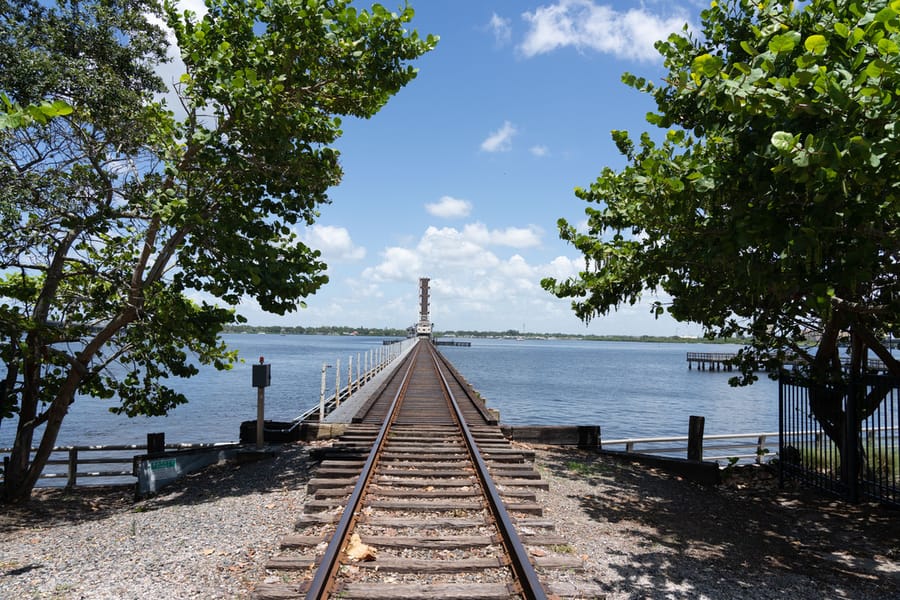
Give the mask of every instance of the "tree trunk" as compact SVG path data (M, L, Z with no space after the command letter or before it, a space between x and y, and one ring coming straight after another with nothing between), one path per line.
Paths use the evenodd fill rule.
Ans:
M40 362L34 358L33 345L41 345L35 333L31 333L26 338L26 352L23 371L24 374L16 435L5 475L4 498L5 502L21 502L26 501L30 495L30 487L24 499L19 491L27 478L31 463L31 448L33 441L37 418L37 413L40 384Z
M827 324L815 358L809 392L810 407L813 415L827 436L836 446L840 460L840 480L852 497L861 474L866 470L867 459L862 442L858 435L860 423L874 414L894 388L889 385L872 385L871 390L863 377L869 349L881 358L891 373L897 376L900 364L884 347L873 333L857 322L848 327L851 333L851 357L849 373L838 373L841 377L835 377L834 369L841 369L837 345L841 319L833 319Z
M4 502L12 504L22 504L29 501L33 490L55 446L63 419L67 413L69 405L73 402L75 391L81 378L71 370L68 377L47 412L44 431L39 445L33 457L30 456L34 435L34 426L23 427L21 420L9 462L9 469L5 475L6 479L4 487Z
M20 413L19 424L3 491L3 500L8 503L27 503L55 445L62 422L80 386L86 377L91 377L87 366L100 349L119 331L128 326L137 317L134 309L129 307L109 322L105 328L86 344L84 348L70 364L66 378L60 387L46 414L44 432L34 458L30 457L37 417L37 404L40 369L35 370L38 376L26 385L26 390L23 394L23 410L28 409L29 419L22 418L24 413ZM34 386L32 390L28 391L29 386Z

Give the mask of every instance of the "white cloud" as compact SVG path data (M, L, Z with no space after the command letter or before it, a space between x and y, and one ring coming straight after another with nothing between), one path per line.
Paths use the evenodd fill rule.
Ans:
M536 286L535 271L520 254L515 254L502 264L500 270L505 276L512 278L518 278L518 287L521 289L532 289Z
M542 231L539 227L532 225L526 228L509 227L502 230L488 230L484 224L478 223L465 225L463 232L466 238L483 245L494 245L521 248L535 247L540 246Z
M485 244L478 238L469 234L466 230L460 231L454 228L438 228L429 226L417 245L417 253L424 258L429 265L447 265L464 266L468 269L476 271L494 267L498 261L497 257L485 248Z
M470 214L472 207L471 203L468 201L447 196L443 196L435 203L426 204L425 208L429 214L443 218L452 218L465 217Z
M499 16L495 13L493 13L489 23L489 26L494 35L496 42L501 45L507 44L511 39L511 25L509 20Z
M541 230L536 226L492 229L481 223L471 223L461 228L429 226L416 241L406 247L392 246L383 253L379 264L364 271L360 285L370 284L380 288L391 287L405 296L408 307L401 314L414 314L417 278L431 276L432 318L441 327L462 329L479 323L478 328L500 329L519 328L525 319L536 323L539 314L542 320L548 313L544 306L548 302L565 306L565 302L556 300L540 287L540 279L562 269L548 264L531 264L520 248L530 248L540 244Z
M575 260L565 256L558 256L549 263L546 276L552 277L558 280L563 280L568 278L577 276L584 265L584 259Z
M531 154L537 157L543 157L549 155L549 150L547 146L541 145L534 145L529 150Z
M366 254L365 248L355 245L352 240L347 228L317 224L313 224L303 235L303 241L310 247L321 251L326 262L333 261L355 261L363 259Z
M667 38L670 33L681 30L687 20L686 14L679 8L669 16L655 15L643 7L620 12L610 6L597 4L592 0L560 0L555 4L539 7L533 12L525 12L522 17L531 26L525 38L519 46L519 50L528 58L564 47L571 46L581 51L589 50L641 61L652 61L660 58L653 45L658 40Z
M377 282L392 281L417 281L424 271L421 259L415 251L400 247L391 247L384 250L382 262L374 267L366 268L362 275L364 279L372 280Z
M537 332L584 332L589 330L573 314L570 299L558 299L541 287L540 280L549 276L560 280L576 275L583 267L583 257L561 255L551 258L497 244L511 231L532 231L528 228L490 229L477 223L461 229L429 227L414 240L384 249L377 258L378 263L359 272L359 267L338 266L330 284L307 300L308 309L286 317L266 316L252 300L243 302L238 309L256 324L331 324L402 327L413 323L418 315L418 278L431 277L431 319L439 330L466 329L503 331L509 329ZM650 302L657 296L648 291L645 299L634 306L627 305L605 317L592 319L590 331L598 333L662 334L689 333L697 327L675 323L669 316L657 322L649 312Z
M481 149L486 152L502 152L509 151L512 146L512 138L518 131L511 122L505 121L502 127L488 136L481 144Z
M508 248L528 248L540 245L540 229L533 226L526 228L511 227L500 230L490 230L481 223L468 224L461 230L450 227L428 227L412 249L398 246L386 249L379 264L363 271L363 279L376 282L393 281L414 281L428 273L442 274L445 278L455 273L467 281L473 278L492 278L499 273L505 278L529 276L535 282L549 270L546 266L539 273L529 267L521 255L515 254L505 259L497 256L491 247ZM500 287L521 288L521 283L510 287L504 284Z

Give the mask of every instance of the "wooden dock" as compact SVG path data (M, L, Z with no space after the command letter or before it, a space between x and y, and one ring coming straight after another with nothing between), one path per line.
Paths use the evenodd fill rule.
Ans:
M698 370L720 371L732 371L734 367L730 364L730 360L737 356L735 353L709 353L687 352L687 361L690 370L696 364ZM884 362L878 358L868 357L863 371L871 373L887 373L888 369ZM842 357L841 362L845 368L850 367L850 361L849 357ZM789 361L784 364L790 366L798 363Z
M446 346L467 347L471 347L471 342L467 341L445 340L434 340L433 343L436 346Z
M737 355L733 353L713 353L687 352L687 361L690 370L696 364L698 370L720 371L718 370L731 371L733 368L729 361Z

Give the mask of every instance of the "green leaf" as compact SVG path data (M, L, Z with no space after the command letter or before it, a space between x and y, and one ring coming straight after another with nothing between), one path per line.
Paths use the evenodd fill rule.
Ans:
M786 33L774 36L769 42L768 49L772 52L779 54L791 52L795 48L801 37L799 33L795 31L791 31Z
M865 70L866 75L871 78L879 78L883 74L884 70L885 63L879 59L872 62L868 64Z
M676 192L682 192L685 188L685 186L681 179L676 177L666 178L666 183L670 190Z
M744 75L749 75L751 72L751 66L746 63L736 63L733 65L735 69Z
M708 54L702 54L694 59L692 63L692 72L700 74L706 77L712 77L716 75L721 71L723 63L722 58Z
M51 111L47 113L49 117L50 116L63 116L71 114L74 112L74 107L62 100L54 100L51 105L52 107Z
M880 23L885 23L897 17L898 11L890 6L887 6L874 15L874 21Z
M778 150L783 153L789 153L794 150L796 142L796 137L789 132L777 131L771 136L771 144Z
M900 46L894 40L887 38L882 38L877 45L879 52L884 56L895 56L900 54Z
M801 168L808 167L810 163L810 153L806 149L800 148L794 154L792 160L793 164Z
M814 34L807 38L804 43L806 50L815 55L822 55L826 52L828 45L826 38L820 34Z

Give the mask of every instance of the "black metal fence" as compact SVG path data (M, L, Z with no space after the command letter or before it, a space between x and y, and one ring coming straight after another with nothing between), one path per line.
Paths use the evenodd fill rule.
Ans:
M857 382L844 386L814 385L787 375L781 378L779 388L779 450L781 477L798 480L839 495L852 502L868 499L900 507L900 446L898 442L898 427L900 423L900 379L878 375L866 375Z

